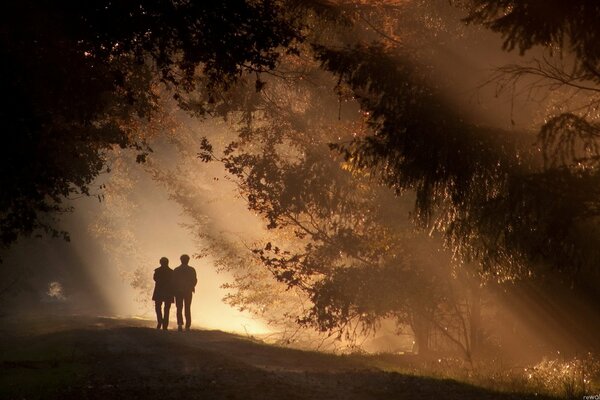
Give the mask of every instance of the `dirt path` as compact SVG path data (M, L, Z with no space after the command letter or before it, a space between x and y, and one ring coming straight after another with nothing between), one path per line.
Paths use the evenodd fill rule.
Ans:
M344 399L355 400L380 399L525 399L529 396L496 393L453 381L411 376L377 370L369 367L359 359L269 346L241 337L217 331L194 331L187 333L157 331L151 328L127 326L127 322L116 323L106 320L87 324L77 329L62 329L54 332L8 335L0 346L1 355L0 398L5 399L219 399Z

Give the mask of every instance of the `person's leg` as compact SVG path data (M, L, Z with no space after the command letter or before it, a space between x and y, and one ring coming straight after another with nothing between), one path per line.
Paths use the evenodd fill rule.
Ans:
M191 309L192 293L188 293L190 294L185 297L185 308L186 326L186 330L189 330L191 326Z
M180 331L183 324L183 297L181 296L177 296L176 299L176 307L178 329L179 327Z
M163 320L161 308L161 301L155 301L155 308L157 320L157 329L160 329L162 325Z
M171 303L170 301L165 301L164 309L164 313L163 322L162 326L164 330L167 330L169 323L169 315L170 311Z

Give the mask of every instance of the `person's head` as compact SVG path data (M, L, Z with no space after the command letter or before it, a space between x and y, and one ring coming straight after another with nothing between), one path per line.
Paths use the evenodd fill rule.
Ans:
M159 261L161 266L168 266L169 262L168 258L164 257L162 257Z
M182 254L180 258L182 264L184 265L188 265L190 258L187 254Z

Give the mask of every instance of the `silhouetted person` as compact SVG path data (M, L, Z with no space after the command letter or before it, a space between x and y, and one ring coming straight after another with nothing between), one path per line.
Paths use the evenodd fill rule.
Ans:
M191 307L192 295L195 291L195 287L197 283L197 278L195 269L188 265L190 258L189 256L184 254L180 258L182 264L173 270L176 305L177 309L177 316L178 330L181 331L183 324L183 309L185 306L185 324L186 330L189 330L191 325Z
M155 286L152 298L155 303L155 307L157 319L157 329L161 328L167 331L169 322L169 311L174 299L173 277L174 271L168 267L169 261L165 256L160 259L160 267L154 270L154 276ZM164 302L164 311L161 309Z

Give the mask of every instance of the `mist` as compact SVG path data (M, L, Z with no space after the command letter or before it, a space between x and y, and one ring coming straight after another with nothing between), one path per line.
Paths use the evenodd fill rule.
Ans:
M447 391L445 378L457 381L457 398L525 398L543 396L578 398L600 391L598 230L598 77L592 52L554 34L543 42L533 31L535 24L510 31L499 15L520 12L518 6L501 11L484 1L415 1L353 2L324 2L244 2L242 12L226 1L218 11L199 6L178 15L188 4L164 6L128 11L132 27L112 32L104 19L128 14L109 3L106 13L85 9L84 23L60 34L47 51L59 60L73 51L72 75L99 92L84 104L75 92L71 98L85 110L52 105L57 89L43 83L46 71L21 90L36 90L35 105L57 121L40 123L47 146L31 157L34 172L14 173L14 157L7 152L4 186L15 193L0 214L2 224L0 316L11 339L35 350L24 356L9 352L3 361L12 375L38 379L21 370L55 368L53 361L36 361L45 339L58 349L84 341L81 360L96 359L106 371L130 351L172 374L156 393L221 393L216 398L277 398L309 386L308 398L368 398L379 389L385 398L416 390L416 398L433 398ZM88 383L46 385L33 395L76 396L93 389L110 397L141 394L139 364L126 361L116 375L80 379ZM190 288L191 316L184 316L175 278L160 278L159 273L184 263L186 253L198 279ZM69 21L69 12L46 15L32 3L27 10L12 10L26 21ZM273 394L238 386L227 377L235 369L250 386L271 382ZM585 20L550 4L548 14L573 17L570 27L585 27ZM33 69L25 51L10 48L11 57ZM56 365L81 362L74 353L57 357ZM165 301L157 297L161 279L169 282ZM12 383L9 399L30 392ZM70 34L82 35L66 51L61 47ZM172 368L153 358L168 353ZM194 24L215 29L198 36ZM389 372L390 385L377 383Z

